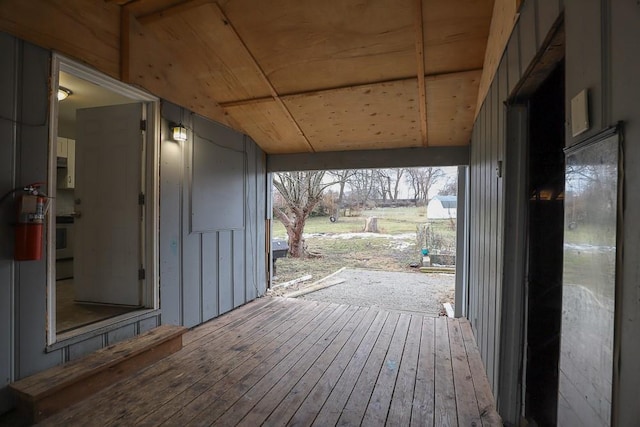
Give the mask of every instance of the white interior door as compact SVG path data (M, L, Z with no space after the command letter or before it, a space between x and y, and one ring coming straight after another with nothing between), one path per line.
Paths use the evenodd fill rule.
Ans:
M75 209L77 215L74 224L74 288L76 301L137 306L141 304L141 282L138 277L142 257L141 250L141 237L142 217L138 200L142 185L142 158L144 142L140 126L144 104L136 103L78 110L76 120L76 164Z

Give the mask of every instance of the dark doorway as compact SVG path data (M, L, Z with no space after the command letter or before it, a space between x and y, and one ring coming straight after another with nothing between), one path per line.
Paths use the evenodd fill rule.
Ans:
M528 168L529 216L527 325L526 378L525 414L528 419L534 421L539 425L556 425L562 291L564 196L564 90L564 62L560 62L557 67L529 100L530 127L529 131Z

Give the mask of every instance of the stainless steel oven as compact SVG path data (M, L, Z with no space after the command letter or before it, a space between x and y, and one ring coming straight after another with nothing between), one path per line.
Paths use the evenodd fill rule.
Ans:
M73 259L73 226L74 218L70 216L56 216L56 260L69 259Z

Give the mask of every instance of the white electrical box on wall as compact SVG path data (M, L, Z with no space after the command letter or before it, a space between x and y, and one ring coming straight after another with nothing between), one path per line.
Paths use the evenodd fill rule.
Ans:
M571 118L572 136L575 137L585 132L589 129L588 98L588 90L584 89L571 100Z

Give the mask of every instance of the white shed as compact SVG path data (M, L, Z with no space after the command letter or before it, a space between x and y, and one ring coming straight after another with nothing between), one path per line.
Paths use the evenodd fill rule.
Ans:
M428 215L427 215L429 219L456 219L457 211L457 196L443 196L439 195L434 197L429 203L428 208Z

